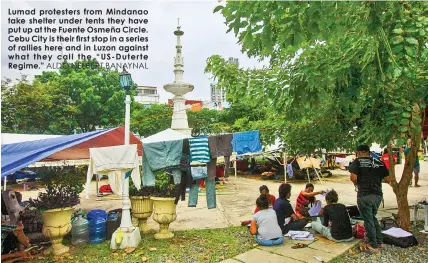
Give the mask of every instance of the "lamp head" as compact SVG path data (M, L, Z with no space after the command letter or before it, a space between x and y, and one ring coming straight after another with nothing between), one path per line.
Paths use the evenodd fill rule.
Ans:
M120 83L122 88L128 93L132 84L132 81L131 74L126 71L125 66L120 74Z

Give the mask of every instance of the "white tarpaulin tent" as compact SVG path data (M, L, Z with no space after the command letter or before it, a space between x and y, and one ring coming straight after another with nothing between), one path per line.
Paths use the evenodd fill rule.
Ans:
M146 143L150 143L166 141L172 141L186 139L191 138L191 136L187 135L169 128L165 130L158 133L142 139L141 140L143 144Z

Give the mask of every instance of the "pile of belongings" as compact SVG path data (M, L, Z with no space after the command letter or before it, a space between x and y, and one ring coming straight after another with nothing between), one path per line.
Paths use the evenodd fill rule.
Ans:
M310 241L311 241L315 240L313 234L307 231L289 231L288 233L283 236L288 237L293 240Z

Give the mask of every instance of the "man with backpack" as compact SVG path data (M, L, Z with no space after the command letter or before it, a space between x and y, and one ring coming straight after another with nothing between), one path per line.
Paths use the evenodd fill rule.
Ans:
M356 187L358 192L357 197L357 204L364 221L364 227L365 227L368 240L366 247L369 250L375 250L383 246L381 228L376 216L379 207L383 198L382 187L382 180L389 184L391 181L388 170L383 162L377 159L370 157L370 148L367 144L358 146L356 151L357 159L350 165L349 170L351 174L350 178Z

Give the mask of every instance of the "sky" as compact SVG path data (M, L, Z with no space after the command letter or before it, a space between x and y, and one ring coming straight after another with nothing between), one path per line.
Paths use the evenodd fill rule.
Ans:
M176 37L173 33L177 26L177 18L180 18L180 26L184 33L182 40L184 63L184 81L194 85L194 91L186 95L186 99L195 99L210 100L210 75L204 73L207 57L217 54L226 58L231 57L239 58L240 66L245 67L261 67L261 63L254 59L250 59L240 51L241 47L236 43L237 39L232 32L226 34L227 28L222 15L218 13L213 13L214 8L220 4L217 0L183 1L79 1L23 1L19 0L9 1L2 1L1 14L1 20L2 30L1 34L2 42L1 52L2 56L1 65L1 76L13 79L24 73L30 76L41 73L41 70L33 70L19 71L15 69L8 69L7 48L8 44L7 40L8 34L7 30L9 26L7 22L9 8L18 9L51 9L56 8L61 9L70 8L83 10L83 8L94 9L114 8L123 9L147 9L149 22L147 27L149 40L149 59L147 64L150 69L128 69L137 85L157 86L161 101L166 101L173 96L163 89L163 85L174 81L174 64Z

